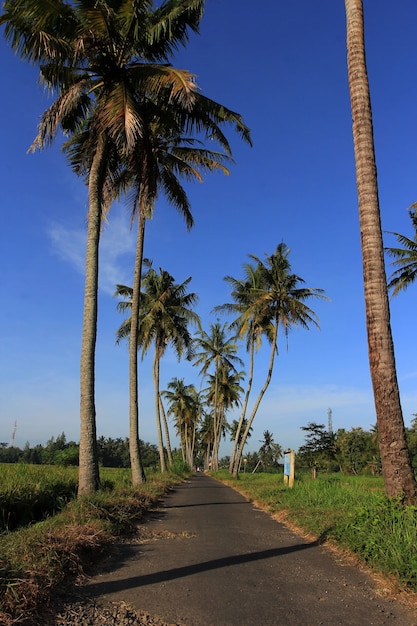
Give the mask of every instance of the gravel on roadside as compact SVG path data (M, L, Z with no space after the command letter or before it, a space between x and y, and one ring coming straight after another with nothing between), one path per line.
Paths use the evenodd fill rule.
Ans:
M53 614L43 616L43 622L44 626L141 626L145 625L150 626L181 626L181 624L170 624L158 617L138 610L123 602L95 602L85 599L65 603L54 609Z

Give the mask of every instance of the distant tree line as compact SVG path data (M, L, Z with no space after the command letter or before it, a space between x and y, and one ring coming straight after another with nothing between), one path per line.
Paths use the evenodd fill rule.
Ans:
M311 422L301 428L305 434L305 442L296 452L296 470L300 472L316 470L320 472L340 472L353 475L365 474L380 475L382 470L378 442L378 431L376 426L372 426L368 431L359 426L347 430L342 428L330 433L324 425ZM45 445L39 444L33 447L27 442L23 449L0 441L0 463L20 463L71 466L78 466L79 456L79 445L74 441L68 441L64 432L59 436L50 438ZM277 473L282 471L283 449L281 445L274 442L273 434L265 430L258 450L247 452L242 459L240 471ZM98 438L98 453L100 465L104 467L126 468L130 467L129 438L106 438L102 436ZM144 467L159 467L160 458L158 446L140 440L141 451ZM406 437L414 470L417 474L417 415L412 421L410 428L406 428ZM195 467L205 467L205 453L203 441L196 446ZM222 468L228 468L231 457L223 457L218 464ZM229 427L231 439L233 441L237 423L235 422ZM181 450L173 450L174 457L181 457Z
M354 475L369 473L373 475L380 475L382 470L378 439L378 428L374 425L368 432L359 426L348 430L340 429L333 433L328 431L323 424L311 422L301 429L305 432L305 444L299 448L296 457L296 466L298 470L311 470L315 469L327 472L341 472ZM415 474L417 469L417 418L414 418L410 428L406 428L406 438Z
M33 447L27 442L23 449L0 442L0 463L21 463L72 466L78 466L79 460L79 444L74 441L68 441L64 432L59 436L50 438L45 445L39 444ZM102 436L97 439L99 463L103 467L126 468L130 467L129 444L128 438L106 438ZM145 467L159 467L159 454L157 446L140 440L142 460Z

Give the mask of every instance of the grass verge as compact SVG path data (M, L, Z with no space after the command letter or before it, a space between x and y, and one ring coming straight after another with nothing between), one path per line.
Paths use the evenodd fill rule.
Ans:
M385 498L382 478L368 477L347 477L339 475L322 475L316 480L302 476L290 490L284 485L282 476L267 474L241 474L238 480L232 478L228 472L222 471L212 475L237 490L257 505L271 513L279 519L292 525L299 531L347 550L355 555L373 572L381 574L397 584L399 589L417 592L417 507L412 506L404 507L401 503Z
M132 531L148 511L174 486L186 478L187 474L175 473L153 474L146 483L138 488L128 486L127 477L116 471L110 472L102 471L103 489L92 496L70 501L57 515L12 532L5 532L0 535L0 625L7 626L41 623L37 620L38 610L49 605L56 591L87 572L119 537Z

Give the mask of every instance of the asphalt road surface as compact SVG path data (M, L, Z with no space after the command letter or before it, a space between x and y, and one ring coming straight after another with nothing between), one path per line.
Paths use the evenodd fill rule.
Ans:
M366 574L348 565L321 546L300 537L255 507L236 491L205 475L199 473L189 481L177 487L163 502L160 509L141 528L143 540L120 545L118 553L110 558L100 573L89 581L85 588L86 593L96 601L123 601L137 608L159 616L170 624L183 624L187 626L267 626L271 625L288 626L355 626L364 625L417 626L417 614L378 592L377 586Z

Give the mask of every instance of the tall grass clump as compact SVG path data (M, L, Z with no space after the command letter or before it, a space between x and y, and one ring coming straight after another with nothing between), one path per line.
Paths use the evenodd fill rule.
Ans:
M346 517L333 530L331 534L339 543L357 554L368 564L379 571L386 574L392 574L402 583L417 590L417 506L404 506L401 502L389 499L380 494L365 506L358 507L346 513Z

